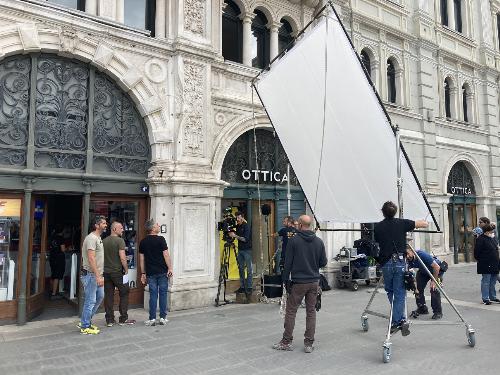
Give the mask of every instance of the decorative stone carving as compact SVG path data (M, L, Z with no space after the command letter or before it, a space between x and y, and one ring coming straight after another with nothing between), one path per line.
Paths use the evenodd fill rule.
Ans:
M215 123L220 126L223 126L226 122L226 117L224 113L220 112L218 112L215 116Z
M204 30L205 0L184 0L184 20L185 30L191 32L195 34L204 35Z
M132 89L142 80L142 76L141 72L137 69L135 67L131 66L125 73L123 76L122 81L128 88L128 89Z
M203 145L204 126L203 122L204 108L204 96L206 81L206 71L204 66L191 63L186 63L184 66L183 109L185 114L184 133L184 152L191 155L199 156L203 155Z
M38 31L36 25L30 24L18 25L19 34L23 47L25 51L35 51L40 50L40 42L38 36Z
M191 204L181 204L182 219L183 223L182 228L184 228L182 236L183 243L182 260L182 273L204 273L207 267L208 253L207 255L208 231L206 230L209 220L209 205ZM193 230L198 234L193 236Z
M162 61L156 59L152 59L147 61L145 65L145 73L148 79L155 83L162 83L167 77L167 68Z
M73 53L74 50L79 41L79 38L77 33L73 30L68 30L62 29L60 32L60 39L61 51L69 53Z
M114 53L112 49L103 43L101 42L97 48L93 59L93 62L97 65L104 67L106 67L109 63L113 57Z

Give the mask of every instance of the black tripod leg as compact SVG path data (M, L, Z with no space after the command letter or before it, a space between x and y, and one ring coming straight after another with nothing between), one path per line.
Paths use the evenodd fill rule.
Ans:
M228 252L227 245L225 242L224 246L223 253L220 266L220 270L218 284L218 290L217 295L215 301L215 306L217 307L221 304L219 303L220 299L220 295L222 284L223 282L224 284L224 301L226 302L225 294L226 282L226 277L225 260L227 256L226 255Z

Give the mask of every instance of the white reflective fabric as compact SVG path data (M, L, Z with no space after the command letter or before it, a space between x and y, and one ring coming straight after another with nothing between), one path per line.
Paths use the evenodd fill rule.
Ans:
M320 221L362 223L382 220L381 206L386 201L398 202L397 186L396 139L380 104L338 20L334 17L324 18L278 61L272 64L269 71L262 74L255 84L256 88L316 217ZM428 209L406 160L401 152L402 165L404 218L431 220ZM325 118L323 158L320 172L321 144L324 114ZM324 111L325 76L325 61L328 61L326 80L326 111ZM318 193L315 198L319 172L320 173Z

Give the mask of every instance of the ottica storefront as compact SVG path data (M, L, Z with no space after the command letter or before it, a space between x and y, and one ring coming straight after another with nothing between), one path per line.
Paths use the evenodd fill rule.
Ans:
M147 218L148 201L145 181L150 163L150 148L145 124L131 100L110 77L98 71L91 65L49 54L11 56L0 61L0 322L23 322L49 308L76 309L78 302L78 275L81 241L88 232L90 218L97 214L104 214L110 222L118 220L124 224L128 263L131 270L131 304L142 304L143 290L137 284L137 241L143 236L141 224ZM48 259L50 240L55 233L61 235L67 248L64 280L59 287L61 301L49 301L47 297L49 288L50 270Z
M254 272L259 274L263 267L267 267L269 260L274 255L278 245L277 241L267 236L277 231L282 225L282 220L288 213L287 185L290 181L290 214L296 218L306 212L305 197L292 168L288 174L288 159L279 140L272 131L264 129L256 129L254 142L254 130L243 133L231 146L225 157L222 169L222 179L230 184L224 191L221 208L233 207L233 211L238 210L244 212L252 228L253 260L255 265ZM270 210L268 215L259 215L262 205L268 205ZM236 266L234 266L231 278L238 278Z

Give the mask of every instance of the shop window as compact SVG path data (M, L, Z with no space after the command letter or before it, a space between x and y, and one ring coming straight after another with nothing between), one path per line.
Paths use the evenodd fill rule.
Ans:
M91 217L98 215L102 215L106 217L108 221L109 229L101 236L104 238L109 235L111 226L113 222L118 222L122 224L124 230L122 236L126 246L125 251L126 255L130 287L133 288L137 287L136 281L137 279L137 252L139 236L139 213L140 203L136 201L123 201L101 200L92 200L90 204L90 211Z
M447 26L449 25L448 18L447 0L441 0L440 3L441 22L442 25Z
M251 47L252 55L252 66L258 68L263 69L269 64L270 60L270 33L267 27L268 21L265 15L259 10L255 10L255 16L252 22L252 43Z
M143 29L151 31L151 36L154 37L155 35L155 22L156 4L156 0L124 0L124 21L125 25L133 27L139 29Z
M365 48L364 50L363 48L360 55L362 63L366 71L371 78L371 60L369 55Z
M293 30L290 24L287 20L283 19L280 20L281 24L282 24L278 31L278 54L282 53L285 49L293 47L292 46L293 38L292 34Z
M16 295L15 291L17 286L17 270L19 255L19 250L21 206L21 199L16 199L4 198L0 196L0 302L7 301L15 299Z
M242 22L239 17L241 12L238 6L232 0L225 0L224 2L222 18L222 55L227 60L242 63L243 40L242 27Z
M69 8L76 9L81 11L85 11L85 0L48 0L48 2L49 2L61 5Z
M388 59L387 62L387 85L388 101L395 104L396 102L397 97L396 76L396 71L394 63L392 59Z
M454 6L455 26L455 30L461 33L463 30L462 23L462 0L454 0Z

